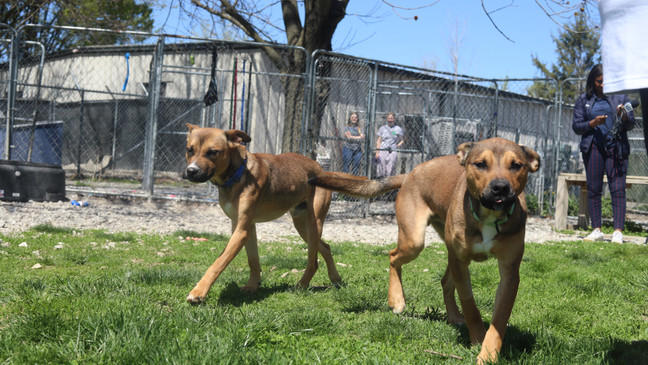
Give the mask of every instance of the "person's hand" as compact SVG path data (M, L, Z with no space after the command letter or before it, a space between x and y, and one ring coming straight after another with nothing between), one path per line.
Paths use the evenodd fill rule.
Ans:
M598 115L600 116L596 116L593 120L589 122L590 126L591 127L593 128L602 124L604 124L607 118L607 115Z
M628 114L622 104L619 104L617 107L617 116L621 116L623 121L626 122L627 122L628 118Z
M379 151L376 151L375 155L375 159L378 160L379 160Z

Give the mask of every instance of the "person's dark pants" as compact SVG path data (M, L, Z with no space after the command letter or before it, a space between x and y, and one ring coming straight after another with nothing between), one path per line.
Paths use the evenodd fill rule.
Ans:
M356 175L360 174L360 164L362 156L362 149L356 149L354 150L343 146L342 152L343 162L342 171L347 173L356 174Z
M626 210L626 179L628 160L624 159L618 163L615 159L613 151L609 151L609 156L605 156L600 152L595 143L593 143L588 153L583 155L583 160L585 165L588 194L589 213L591 218L591 223L593 228L601 227L601 202L604 172L608 178L608 185L612 202L614 228L623 230L624 226ZM620 162L621 166L617 166Z

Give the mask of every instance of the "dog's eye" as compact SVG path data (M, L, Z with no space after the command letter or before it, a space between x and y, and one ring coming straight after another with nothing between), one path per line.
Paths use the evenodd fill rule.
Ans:
M520 163L516 162L512 162L510 168L510 170L517 171L521 169L523 165Z
M216 156L221 152L220 150L210 149L209 149L206 154L208 157L212 157Z
M478 161L472 164L479 169L486 169L487 167L487 166L486 162L482 161Z
M186 151L188 155L193 155L194 151L194 150L192 146L190 146L186 148Z

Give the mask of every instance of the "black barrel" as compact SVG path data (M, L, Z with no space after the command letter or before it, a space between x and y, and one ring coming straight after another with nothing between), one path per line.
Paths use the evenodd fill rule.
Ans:
M65 200L65 172L59 165L55 165L8 160L0 160L0 200L25 202L30 200L37 201L58 201Z

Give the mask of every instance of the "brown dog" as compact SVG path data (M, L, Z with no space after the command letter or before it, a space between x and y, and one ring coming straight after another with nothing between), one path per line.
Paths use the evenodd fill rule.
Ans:
M425 226L431 224L444 240L448 250L448 265L441 282L449 323L466 323L472 344L483 343L477 362L497 361L503 338L516 296L519 282L519 268L524 249L525 224L527 215L524 193L528 173L537 171L540 165L539 155L535 151L501 138L494 138L478 142L460 144L457 155L436 158L419 165L407 175L394 176L383 181L364 181L325 173L312 180L315 185L364 197L370 196L400 184L401 188L396 200L396 214L399 230L397 247L390 252L390 266L388 303L395 313L401 313L406 308L401 279L401 266L416 258L424 247ZM493 255L498 261L500 276L490 328L486 331L473 296L470 280L469 265L472 260L482 261ZM456 289L464 312L462 317L455 300Z
M341 282L328 245L321 240L323 224L330 205L331 192L308 183L309 179L323 173L321 166L316 162L304 156L292 153L278 155L249 153L240 142L249 142L251 137L239 130L224 130L213 128L201 128L187 123L189 131L186 148L186 178L194 182L210 181L218 186L220 206L232 222L232 235L224 250L188 295L187 302L198 303L204 300L213 283L241 249L245 246L251 275L243 290L255 291L260 284L261 276L255 224L276 219L288 211L299 234L308 244L308 263L298 286L306 289L317 269L317 252L321 253L327 266L329 279L336 284Z

